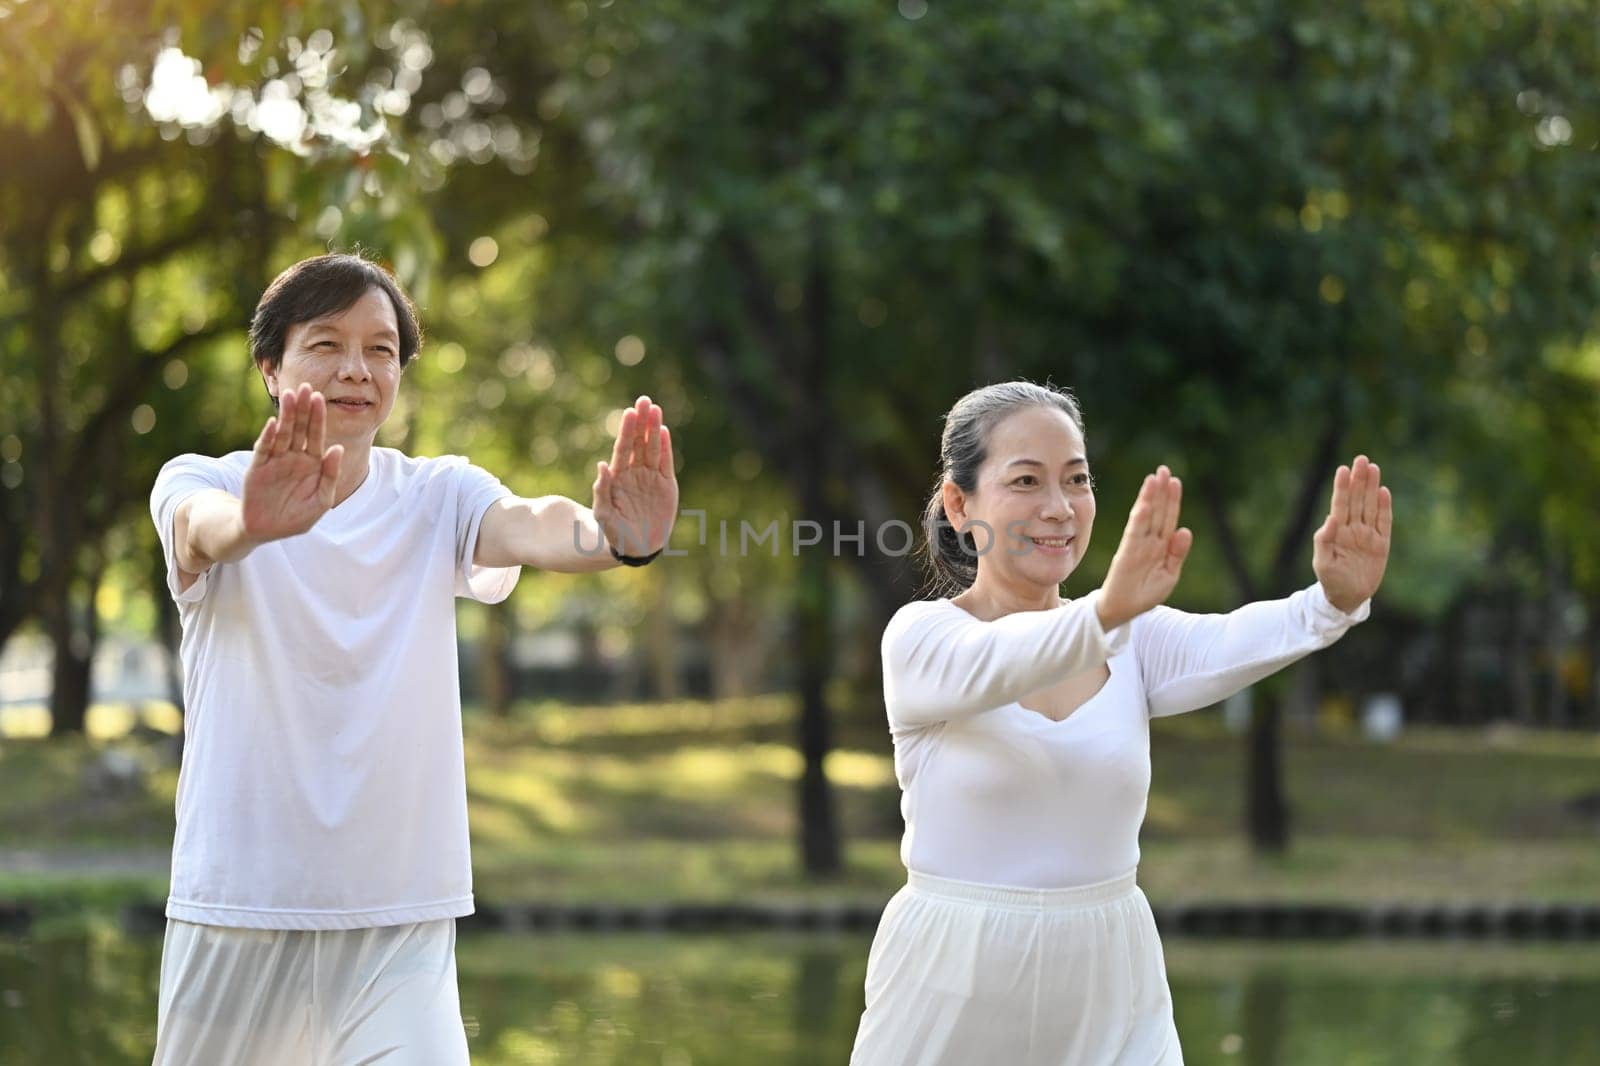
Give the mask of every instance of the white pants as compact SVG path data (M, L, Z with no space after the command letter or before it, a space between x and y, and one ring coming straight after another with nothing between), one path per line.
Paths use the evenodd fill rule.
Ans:
M156 1066L467 1066L469 1061L457 990L454 919L387 927L326 931L257 930L168 922L161 963Z
M969 884L914 873L888 904L870 950L864 1010L850 1063L861 1066L1182 1066L1160 944L1151 911L1132 874L1113 881L1068 889L1036 890Z

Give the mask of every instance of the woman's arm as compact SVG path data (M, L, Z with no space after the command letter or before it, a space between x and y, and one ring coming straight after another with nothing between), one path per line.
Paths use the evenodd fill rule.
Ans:
M1367 618L1370 604L1364 602L1349 614L1332 606L1320 584L1314 584L1284 599L1252 603L1227 614L1192 614L1165 607L1156 608L1134 621L1132 638L1152 717L1168 716L1210 706L1272 674L1299 659L1336 641L1349 627Z
M990 622L981 621L947 601L916 603L900 609L886 630L883 645L885 700L892 727L909 728L957 719L1000 707L1080 672L1102 664L1126 642L1127 625L1108 632L1102 626L1096 609L1102 593L1098 591L1053 610L1012 613Z
M1386 569L1392 525L1392 499L1376 464L1360 455L1350 467L1340 466L1335 475L1330 514L1314 536L1314 569L1319 582L1282 600L1255 602L1225 615L1195 615L1164 608L1148 612L1134 623L1133 639L1152 716L1172 715L1212 704L1266 677L1307 654L1335 642L1352 625L1364 620Z
M1015 612L986 623L947 601L913 604L899 611L886 630L883 645L885 696L891 727L917 727L991 710L1103 663L1126 642L1127 622L1165 599L1175 585L1192 542L1191 531L1177 527L1182 485L1164 466L1146 479L1134 504L1102 588L1081 599L1051 610Z

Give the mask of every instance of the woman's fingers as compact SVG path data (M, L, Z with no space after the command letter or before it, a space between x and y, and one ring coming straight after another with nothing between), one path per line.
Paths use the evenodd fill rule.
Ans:
M1378 504L1378 496L1381 483L1381 472L1377 464L1368 464L1365 490L1362 495L1361 520L1364 526L1373 527L1376 523Z
M1171 475L1169 468L1163 465L1153 474L1147 475L1130 516L1128 526L1129 532L1140 537L1160 538L1164 543L1176 527L1181 506L1181 482Z
M1152 486L1151 507L1147 535L1157 537L1161 535L1165 522L1168 500L1168 491L1170 483L1170 474L1165 466L1159 466L1155 474Z
M1343 524L1348 520L1349 506L1348 498L1350 493L1350 468L1341 464L1337 469L1334 480L1330 512L1330 516L1337 524Z
M1372 464L1365 455L1358 455L1352 465L1350 508L1349 520L1352 524L1361 523L1365 505L1365 496L1372 488Z
M1182 488L1181 480L1174 475L1170 480L1167 495L1167 508L1164 522L1159 534L1166 538L1170 538L1176 529L1181 514Z
M1379 487L1376 514L1376 527L1379 535L1387 541L1390 536L1392 525L1392 495L1390 489L1386 487Z
M1192 531L1187 528L1178 528L1171 536L1168 542L1167 558L1169 569L1181 566L1190 551L1193 541Z
M1141 488L1129 515L1124 537L1141 537L1146 535L1149 525L1149 519L1152 503L1154 475L1147 475L1142 483Z

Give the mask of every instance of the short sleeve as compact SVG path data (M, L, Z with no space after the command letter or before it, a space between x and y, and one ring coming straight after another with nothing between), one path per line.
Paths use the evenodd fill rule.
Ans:
M515 587L520 576L521 568L516 566L503 568L478 566L473 560L480 527L487 510L497 501L513 495L507 487L491 474L476 465L465 463L456 472L456 556L457 562L456 595L486 603L498 603L507 598Z
M165 560L168 591L178 604L196 603L204 597L209 584L210 570L201 573L198 579L186 589L181 589L175 545L175 514L182 502L197 493L214 489L237 493L236 478L224 460L186 453L168 461L159 472L150 496L151 514L159 536Z

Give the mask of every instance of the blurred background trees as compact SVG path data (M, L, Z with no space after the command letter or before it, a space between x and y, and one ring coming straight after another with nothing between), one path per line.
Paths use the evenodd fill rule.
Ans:
M525 580L506 610L462 609L471 694L505 714L517 697L554 691L593 698L797 690L801 856L819 874L841 861L824 763L836 730L880 725L876 645L883 622L920 584L892 521L915 526L936 474L939 415L969 387L1018 375L1074 386L1085 407L1105 526L1070 593L1094 587L1138 476L1163 461L1183 475L1199 548L1174 602L1211 611L1301 587L1335 464L1363 450L1382 463L1398 499L1396 556L1377 616L1327 657L1259 693L1251 733L1249 831L1269 851L1289 840L1277 735L1285 706L1395 691L1414 717L1600 727L1600 562L1590 505L1600 487L1600 190L1600 76L1591 5L1392 2L1337 9L1259 1L1193 5L1029 0L986 11L840 0L818 5L571 2L204 4L0 1L0 640L32 632L53 648L52 728L81 730L97 637L111 629L176 640L145 501L156 470L172 454L246 448L268 411L242 339L256 297L282 266L328 247L364 249L393 267L421 304L428 339L380 441L417 453L466 453L523 494L586 494L622 406L643 391L664 404L676 435L685 509L673 544L689 554L641 572ZM796 520L819 523L820 543L798 548ZM776 544L740 538L777 521Z

